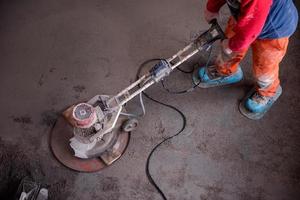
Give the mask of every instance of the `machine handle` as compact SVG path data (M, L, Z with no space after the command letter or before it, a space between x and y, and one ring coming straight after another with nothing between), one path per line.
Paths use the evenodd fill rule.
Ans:
M213 19L208 23L211 24L218 24L217 19L215 18Z
M163 59L151 69L149 73L143 76L138 80L123 90L115 96L111 97L108 101L108 104L111 105L110 108L117 108L123 105L156 82L158 82L171 73L171 71L189 59L201 50L204 50L211 46L213 42L220 39L222 40L226 38L224 33L218 23L216 19L214 19L210 22L211 26L210 29L203 33L195 40L171 57L167 59ZM143 85L141 88L137 87L141 84Z
M226 38L226 36L222 29L215 18L208 23L212 25L211 26L208 30L201 34L194 42L199 48L203 49L207 49L216 41L220 39L221 40L227 39Z

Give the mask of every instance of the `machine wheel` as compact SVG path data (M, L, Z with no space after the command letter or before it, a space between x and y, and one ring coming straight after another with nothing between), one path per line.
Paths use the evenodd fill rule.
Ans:
M138 120L136 118L132 118L127 120L123 123L122 128L122 130L125 132L130 132L136 129L138 125Z

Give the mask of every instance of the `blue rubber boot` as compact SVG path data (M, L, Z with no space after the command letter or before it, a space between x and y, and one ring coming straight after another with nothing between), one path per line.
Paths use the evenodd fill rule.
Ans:
M211 65L213 66L206 67L202 67L198 69L197 74L194 75L193 79L195 84L202 88L207 88L219 86L232 84L241 81L243 77L243 73L240 66L238 66L238 68L236 72L230 75L226 76L219 74L216 69L215 65ZM199 82L200 80L200 84Z
M241 102L240 107L239 107L242 114L247 117L247 118L256 120L262 118L265 114L271 107L279 97L282 94L282 90L281 86L279 86L274 96L271 97L263 96L259 94L253 89L249 92L245 99Z

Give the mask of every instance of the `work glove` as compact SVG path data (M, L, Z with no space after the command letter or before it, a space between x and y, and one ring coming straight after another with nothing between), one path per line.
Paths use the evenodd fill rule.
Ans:
M230 49L229 44L229 39L226 39L221 42L221 51L217 57L216 62L217 65L222 66L225 64L234 57L235 53Z
M219 17L219 13L217 12L218 13L211 12L206 8L204 11L204 16L205 20L209 23L214 19L217 19Z
M230 49L229 44L229 39L225 39L221 42L222 50L226 55L230 55L234 52Z

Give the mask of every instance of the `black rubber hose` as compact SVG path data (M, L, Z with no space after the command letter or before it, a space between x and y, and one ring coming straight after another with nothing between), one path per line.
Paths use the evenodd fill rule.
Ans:
M165 82L163 78L161 81L162 86L168 93L175 94L182 94L194 91L199 85L201 82L199 81L198 83L194 83L194 80L193 82L193 86L187 89L179 91L173 91L169 89L165 86ZM208 67L209 63L211 59L212 51L213 47L211 45L209 52L208 58L206 63L205 66L206 67ZM195 67L193 67L193 70L188 72L189 71L183 71L177 67L176 69L177 69L181 72L188 74L192 74L192 77L193 75L193 73L195 69ZM193 77L192 78L193 81Z
M145 172L146 170L146 175L149 181L155 188L164 200L167 200L166 196L154 180L150 172L149 165L150 167L150 161L153 154L162 144L183 132L186 126L186 118L184 114L177 108L173 106L162 102L155 99L147 94L148 93L143 92L143 95L150 100L161 105L169 108L175 111L179 114L182 119L182 125L179 131L175 134L164 139L156 145L155 146L151 151L148 156L146 161ZM150 59L141 64L138 70L137 77L138 80L139 76L139 75L143 67L150 62L159 61L163 59Z
M162 141L155 145L153 149L150 152L147 158L146 163L145 169L146 175L149 181L155 188L164 200L168 200L167 199L164 193L157 184L154 180L150 172L150 161L153 154L159 147L167 141L177 136L183 132L186 127L186 121L187 123L186 117L183 112L174 106L167 104L155 99L149 95L145 92L142 92L145 97L152 101L161 105L169 108L175 111L179 114L182 119L182 125L179 131L177 132L173 135L163 139ZM181 94L193 91L200 83L195 84L190 88L186 90L180 91L171 91L165 87L164 83L165 82L161 81L163 87L168 93L175 94ZM155 58L153 59L149 59L142 63L138 69L136 79L138 79L142 69L144 68L146 64L148 64L152 62L156 62L161 60L165 60L166 59L159 58ZM209 53L208 59L205 66L207 67L210 61L212 52L212 46ZM185 71L181 69L177 68L180 72L185 73L193 73L195 69L193 67L193 71Z
M160 146L167 141L177 136L184 131L184 130L186 126L186 118L183 112L182 112L177 108L173 106L159 101L151 97L147 94L144 92L142 93L149 99L159 104L174 110L174 111L178 112L182 119L182 126L180 130L175 134L164 139L153 148L149 154L147 158L146 165L146 174L149 181L156 189L160 194L164 200L167 200L166 196L153 179L149 169L150 161L151 158L153 154L156 150Z

